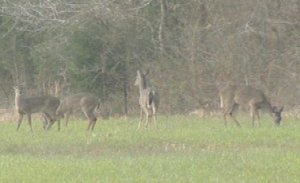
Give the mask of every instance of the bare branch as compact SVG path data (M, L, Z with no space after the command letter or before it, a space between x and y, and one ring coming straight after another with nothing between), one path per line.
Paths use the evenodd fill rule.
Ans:
M61 0L55 0L51 1L47 0L43 1L37 1L33 0L27 1L9 1L3 0L2 5L0 9L0 16L12 17L22 23L22 27L19 27L20 30L27 31L39 31L59 26L64 26L67 24L80 24L80 22L85 22L88 17L93 16L98 17L102 20L110 19L115 20L124 18L129 12L124 11L123 8L114 4L117 1L105 0L98 0L88 1L85 3L68 2ZM152 1L148 0L143 3L139 8L144 7Z

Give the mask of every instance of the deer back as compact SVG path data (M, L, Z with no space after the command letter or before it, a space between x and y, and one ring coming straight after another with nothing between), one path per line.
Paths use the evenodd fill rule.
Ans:
M16 95L16 108L19 113L33 113L51 111L55 111L57 107L58 107L60 102L58 98L50 96L37 96L29 97L21 96Z
M98 105L99 101L98 97L88 93L80 93L72 95L66 97L61 103L57 110L57 113L65 113L66 111L73 110L78 110L82 108L83 107L87 107L91 106L96 107L94 106Z
M234 98L235 103L239 104L244 106L249 105L249 102L255 103L258 108L262 107L271 108L271 106L265 95L261 90L254 88L250 86L243 86L239 88L236 90Z

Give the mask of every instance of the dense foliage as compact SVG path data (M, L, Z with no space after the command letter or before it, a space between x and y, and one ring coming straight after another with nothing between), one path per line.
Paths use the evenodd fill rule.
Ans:
M293 99L300 97L300 54L299 46L300 30L300 2L293 0L263 0L259 1L221 0L188 0L184 1L148 0L141 1L135 0L118 0L72 1L64 0L42 1L29 0L25 3L21 1L1 1L0 20L0 91L2 107L11 107L13 103L12 87L17 84L24 84L29 94L48 93L55 95L62 96L79 91L89 91L98 95L114 111L122 114L134 112L137 105L137 90L133 85L137 68L150 69L151 81L160 93L161 97L161 111L165 113L185 112L206 103L210 104L212 108L217 108L218 101L217 97L218 90L228 83L249 84L256 86L264 90L274 102L291 107L299 106L299 101Z

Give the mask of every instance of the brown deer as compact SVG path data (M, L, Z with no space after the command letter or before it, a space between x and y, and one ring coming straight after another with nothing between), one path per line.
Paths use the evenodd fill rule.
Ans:
M155 128L156 126L156 116L159 104L159 96L157 92L150 86L147 76L149 74L149 70L145 73L144 73L139 70L137 70L136 80L134 85L139 87L139 91L140 97L139 95L140 115L140 120L138 126L138 130L141 126L141 124L143 120L143 114L145 114L146 120L146 127L150 126L149 125L149 117L151 117L151 122L153 117Z
M60 117L64 116L65 120L65 125L67 128L68 124L69 118L71 114L79 110L81 110L89 121L88 127L87 130L93 130L97 120L96 116L94 113L95 110L99 108L100 104L100 100L95 96L93 94L85 93L79 93L69 96L68 96L63 100L62 101L57 109L56 114L56 115Z
M57 117L56 114L56 110L59 105L60 101L58 98L51 96L46 95L42 96L39 96L25 97L19 87L15 87L15 106L18 117L18 121L17 130L18 131L23 120L23 116L27 114L28 120L28 121L31 131L33 131L32 128L31 114L36 113L42 113L45 121L44 122L44 129L46 129L56 121L58 121L58 131L60 128L60 122Z
M240 127L241 125L240 124L233 114L236 109L240 106L244 107L245 108L249 108L252 119L252 126L254 127L255 123L255 119L256 117L258 121L258 125L260 125L259 118L260 120L259 112L260 108L265 110L273 117L276 124L280 125L281 118L281 114L283 110L283 107L280 107L272 106L266 97L264 93L260 90L250 86L239 86L232 85L228 86L223 90L219 93L221 105L221 108L223 108L223 115L225 123L225 127L227 124L226 116L229 115L235 121L236 125Z

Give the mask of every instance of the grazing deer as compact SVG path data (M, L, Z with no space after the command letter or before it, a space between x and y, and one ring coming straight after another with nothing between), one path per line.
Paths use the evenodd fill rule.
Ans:
M254 127L255 118L257 118L258 122L259 126L260 125L259 120L260 118L258 109L264 109L273 117L276 124L279 125L281 120L281 112L283 111L283 107L279 108L270 104L265 95L261 90L254 88L250 86L243 86L239 87L234 85L227 86L224 90L219 93L220 96L221 108L223 108L223 113L225 124L226 127L227 123L226 116L229 115L235 121L236 125L240 127L241 126L240 124L234 116L233 114L236 109L240 106L245 107L250 109L250 113L252 118L252 126Z
M58 131L60 128L60 122L56 116L56 110L59 105L60 101L58 98L51 96L39 96L27 97L23 96L21 91L17 86L15 89L15 105L16 111L18 115L18 121L17 130L19 130L24 115L27 115L28 119L28 123L32 132L31 118L31 114L36 113L42 113L45 121L44 122L44 129L48 129L46 128L51 125L57 120L58 122Z
M151 117L151 120L154 119L154 124L156 127L156 114L158 109L159 103L159 97L157 92L151 87L147 78L148 73L149 75L149 71L148 71L145 73L144 73L139 70L137 70L137 73L135 83L134 85L139 87L139 91L140 97L139 95L140 115L140 120L138 126L138 130L141 126L141 125L143 118L143 113L145 114L146 120L146 127L150 126L149 125L149 117Z
M89 122L87 130L93 130L96 123L97 119L94 113L95 110L99 108L100 104L98 97L88 93L80 93L69 96L68 96L62 101L57 109L56 114L56 115L60 117L64 116L65 120L65 125L67 128L70 115L74 112L80 110L84 113Z

